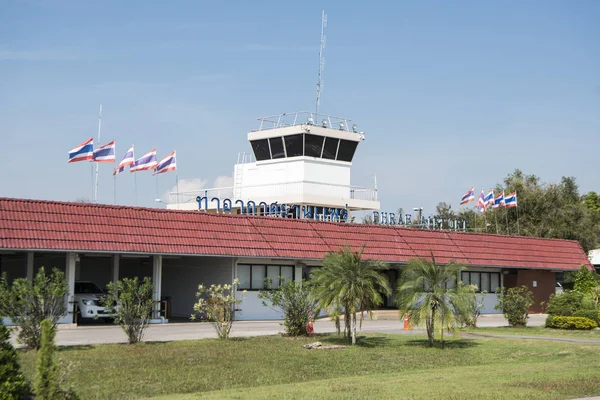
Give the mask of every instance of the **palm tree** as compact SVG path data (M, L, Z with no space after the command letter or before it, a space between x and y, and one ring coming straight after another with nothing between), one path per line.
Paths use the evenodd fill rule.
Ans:
M443 266L437 265L432 252L430 261L422 259L413 259L409 260L397 285L395 300L401 314L408 314L409 320L413 325L418 325L421 321L425 321L429 343L432 347L434 343L435 325L439 324L441 332L441 338L443 347L443 329L452 327L455 311L452 306L453 299L463 287L455 284L461 271L466 267L453 263ZM453 282L455 287L449 287Z
M380 270L387 267L387 263L371 260L362 260L363 247L358 251L354 252L347 246L335 253L328 253L324 258L322 267L312 271L311 283L314 287L313 292L320 308L343 309L345 322L344 336L354 344L356 343L356 313L360 312L362 322L362 312L366 311L370 313L373 308L383 303L382 295L391 295L391 290L387 278L381 274Z

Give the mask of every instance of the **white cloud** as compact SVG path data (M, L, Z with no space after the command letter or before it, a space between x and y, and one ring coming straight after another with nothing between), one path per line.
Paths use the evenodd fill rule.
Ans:
M168 203L176 203L178 199L180 203L195 201L196 196L198 196L198 192L206 188L207 180L199 179L180 179L178 185L174 185L171 189L162 196L162 200Z
M196 178L192 179L184 179L180 180L178 185L174 185L171 189L162 196L162 201L169 203L175 203L194 202L197 196L202 194L201 192L206 189L229 187L233 187L233 177L229 176L218 176L211 186L207 186L208 180Z
M217 188L228 187L232 187L233 185L233 177L231 176L219 176L215 179L214 183L214 187Z

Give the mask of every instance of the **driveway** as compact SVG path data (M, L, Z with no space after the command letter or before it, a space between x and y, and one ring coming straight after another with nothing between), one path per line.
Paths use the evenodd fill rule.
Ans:
M112 325L81 326L77 327L70 325L59 325L57 336L57 345L62 346L69 346L114 343L123 343L127 341L126 336L118 326ZM187 322L183 323L151 324L146 331L144 341L162 341L193 340L211 338L217 338L214 329L210 323ZM283 332L281 321L238 321L233 324L231 337L244 337L274 335ZM412 330L408 331L402 330L402 322L397 320L364 320L361 332L366 333L408 334L422 334L422 330ZM485 315L480 318L478 326L485 327L507 326L507 321L500 315ZM315 333L322 333L335 332L335 325L327 319L322 319L315 322ZM529 323L532 327L543 325L546 317L545 315L531 315ZM15 336L11 335L11 343L16 344Z

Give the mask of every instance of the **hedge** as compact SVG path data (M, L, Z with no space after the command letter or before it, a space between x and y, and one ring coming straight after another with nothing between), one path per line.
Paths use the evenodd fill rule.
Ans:
M563 316L548 316L546 323L546 327L560 329L566 329L589 330L594 329L598 327L597 323L593 320L588 318L583 317Z

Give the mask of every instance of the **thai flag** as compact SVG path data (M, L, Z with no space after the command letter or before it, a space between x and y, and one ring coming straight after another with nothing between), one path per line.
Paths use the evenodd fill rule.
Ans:
M478 210L482 213L485 213L486 209L486 203L484 199L485 199L484 191L483 188L478 198L477 206L476 206Z
M494 203L493 208L504 207L505 205L504 191L501 192L501 193L494 198Z
M484 198L485 206L487 207L494 204L494 194L493 190L490 190L486 196Z
M472 187L469 191L464 194L462 198L460 203L461 205L469 203L469 202L474 201L474 187Z
M154 175L176 170L176 152L174 151L160 161L158 163L156 167L156 171Z
M134 164L135 160L134 159L134 146L132 145L127 151L123 158L119 164L115 169L112 175L116 175L124 171L126 166L130 166Z
M146 170L151 170L155 169L157 165L156 156L156 149L153 149L140 158L134 162L133 166L130 168L130 172L134 172Z
M68 155L69 155L68 163L74 162L90 160L93 158L93 138L90 139L69 151Z
M92 162L115 162L115 141L111 141L111 142L94 150L93 153L93 157Z
M510 194L505 198L505 206L508 207L517 207L517 194L518 193L514 192Z

